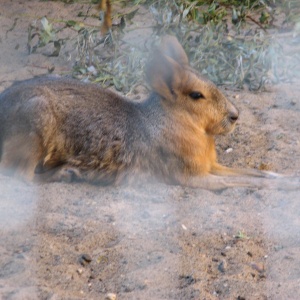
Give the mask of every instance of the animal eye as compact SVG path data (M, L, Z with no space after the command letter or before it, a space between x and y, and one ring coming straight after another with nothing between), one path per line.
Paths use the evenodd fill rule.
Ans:
M192 99L197 100L201 98L205 98L204 97L200 92L191 92L189 95Z

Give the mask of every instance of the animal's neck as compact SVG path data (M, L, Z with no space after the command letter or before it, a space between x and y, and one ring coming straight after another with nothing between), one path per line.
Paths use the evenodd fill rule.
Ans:
M156 138L159 134L167 121L167 115L165 110L161 102L161 97L155 93L151 93L147 99L140 103L136 103L136 107L139 113L139 120L141 121L141 125L143 125L150 135L151 139Z
M148 96L149 97L145 100L137 104L140 110L143 114L145 116L150 118L154 115L161 113L163 110L163 108L161 102L161 97L157 94L153 92Z

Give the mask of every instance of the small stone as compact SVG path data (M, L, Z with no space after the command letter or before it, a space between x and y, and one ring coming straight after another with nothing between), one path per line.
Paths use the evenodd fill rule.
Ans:
M218 266L218 270L222 273L224 273L227 266L227 264L225 260L223 260Z
M97 71L94 66L90 66L87 68L88 72L92 73L93 75L97 75Z
M91 256L88 254L82 254L80 255L78 260L81 265L84 266L91 262L92 260Z
M258 263L252 262L251 265L252 269L253 269L260 273L264 273L265 271L264 264L262 263Z
M251 252L249 250L247 253L248 256L252 257L253 256Z
M108 293L105 298L105 300L116 300L117 298L116 294L112 293Z
M77 272L80 276L83 272L83 271L80 267L78 270L77 268Z

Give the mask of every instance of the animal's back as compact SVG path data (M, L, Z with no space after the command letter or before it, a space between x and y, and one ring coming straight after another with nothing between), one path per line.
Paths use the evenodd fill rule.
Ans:
M129 163L131 158L124 155L126 151L128 156L128 132L129 120L136 118L134 104L111 92L94 85L81 83L75 80L52 77L28 80L14 85L0 95L2 160L2 164L7 170L16 169L20 173L28 173L29 177L33 176L38 164L42 172L70 162L76 167L98 169L96 170L107 169L114 177L118 169L122 168L121 164Z

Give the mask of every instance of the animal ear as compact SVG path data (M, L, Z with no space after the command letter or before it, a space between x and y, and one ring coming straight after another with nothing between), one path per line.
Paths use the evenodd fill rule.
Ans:
M181 79L181 75L183 72L181 65L179 64L173 59L163 54L158 50L156 50L146 66L146 77L148 82L152 89L164 98L171 101L174 101L176 97L176 92L180 85Z
M162 38L161 43L159 48L162 53L167 56L171 58L179 64L182 65L188 65L189 61L187 55L175 36L167 35Z

